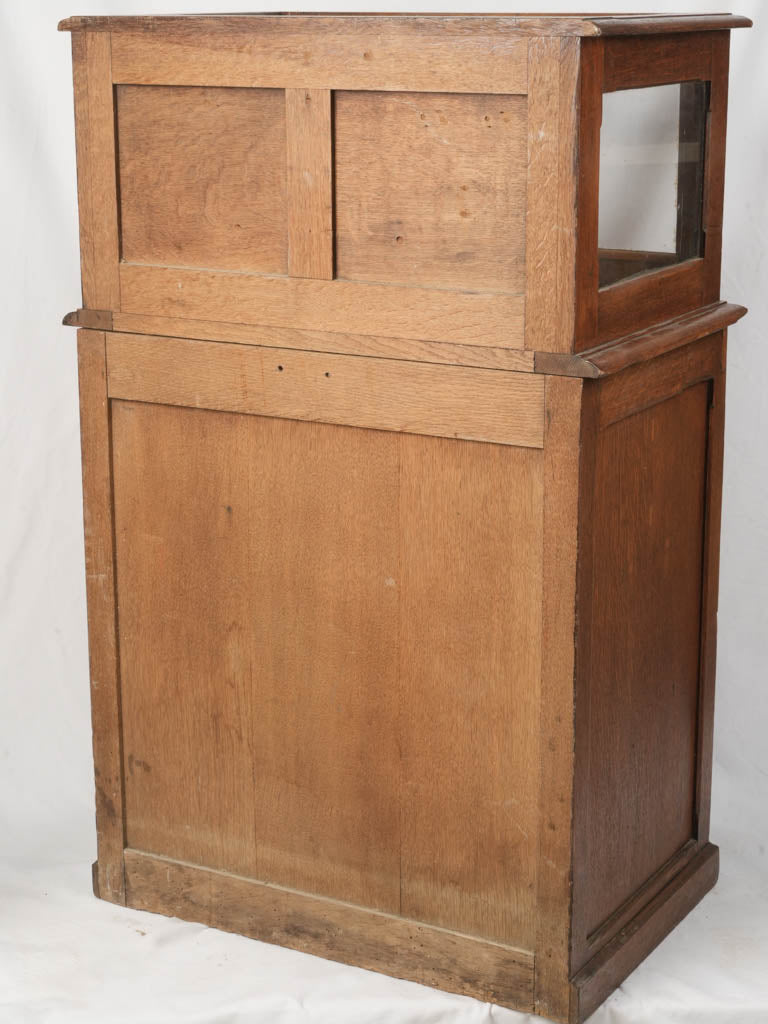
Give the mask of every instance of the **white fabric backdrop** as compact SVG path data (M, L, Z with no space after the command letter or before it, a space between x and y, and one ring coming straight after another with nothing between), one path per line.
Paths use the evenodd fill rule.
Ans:
M3 483L0 544L0 1024L113 1024L245 1024L351 1024L522 1023L523 1015L207 929L107 905L90 896L90 864L95 855L74 331L59 326L62 314L79 304L75 167L69 37L55 33L57 20L71 14L170 13L169 0L104 0L75 7L75 0L0 0L2 284L0 479ZM768 1022L768 520L768 346L763 336L768 319L766 256L768 245L768 31L759 22L768 5L741 0L736 10L757 20L756 28L733 32L724 250L723 296L751 307L749 316L730 331L712 838L721 845L721 880L715 890L592 1018L600 1024L659 1024L663 1022ZM712 11L710 4L635 0L626 4L591 3L592 10ZM187 12L211 10L211 0L183 0ZM304 3L304 9L361 9L352 4ZM449 2L422 0L414 9L451 10ZM223 10L248 9L242 2L226 0ZM578 4L557 0L558 10L578 11ZM546 6L525 0L526 10L547 10Z

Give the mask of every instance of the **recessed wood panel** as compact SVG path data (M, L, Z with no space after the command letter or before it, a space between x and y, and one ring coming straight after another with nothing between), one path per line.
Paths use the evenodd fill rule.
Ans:
M335 96L336 259L339 278L514 292L524 291L524 255L527 137L525 97L505 95L339 92Z
M542 529L542 452L406 437L401 443L399 633L402 710L400 732L402 911L408 917L533 949L536 935L536 861L538 846L539 711Z
M382 909L397 910L399 902L398 709L397 682L397 502L398 435L125 402L113 402L116 521L128 844L137 848Z
M526 949L534 937L537 818L541 506L539 451L113 400L115 494L127 843L138 849L392 912Z
M585 807L577 826L584 839L583 887L577 893L585 933L591 934L696 834L694 818L705 497L709 384L705 382L603 428L597 436L592 523L591 650L589 677L581 682L576 704L588 699L586 757Z
M143 263L283 273L287 270L286 161L285 103L283 90L193 87L119 86L116 90L122 251L123 260Z

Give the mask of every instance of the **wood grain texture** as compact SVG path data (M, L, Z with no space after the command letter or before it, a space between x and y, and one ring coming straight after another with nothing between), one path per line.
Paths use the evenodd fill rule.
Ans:
M533 374L425 364L225 344L112 333L108 341L109 392L111 397L329 423L346 423L362 427L537 447L543 444L543 381Z
M128 843L136 848L366 905L524 948L535 939L538 747L538 667L541 619L538 600L541 530L540 454L535 451L118 401L114 402L116 498L123 669ZM495 752L490 762L477 756L477 745Z
M289 227L288 236L288 268L292 276L331 280L334 274L332 126L331 121L331 95L329 90L305 89L285 89L285 109L287 140L287 184Z
M398 477L398 435L117 401L114 405L116 513L123 660L127 835L134 847L395 912L399 909L399 816L397 780L397 588L386 581L397 577L397 505L390 496Z
M357 333L500 347L523 348L524 296L484 292L457 292L439 289L415 288L342 281L332 282L210 272L123 264L120 269L123 312L261 324L269 326L347 333Z
M112 480L110 410L107 396L105 334L81 329L78 333L78 356L87 604L89 637L89 659L94 768L96 784L97 878L100 897L115 903L125 904L123 865L124 836L120 698L113 536L113 484Z
M280 17L249 19L180 20L167 28L156 18L152 31L144 31L135 23L113 35L114 81L119 83L340 90L525 93L527 86L527 41L512 31L475 21L470 29L458 19L427 22L400 18Z
M74 82L82 293L83 305L103 309L120 308L120 290L118 274L119 245L118 234L118 212L115 175L114 111L111 78L111 48L109 35L75 32L72 37L73 78Z
M577 43L552 37L529 40L528 155L525 268L526 276L526 348L568 352L573 345L574 313L576 207L576 108L579 65L579 48Z
M597 331L592 344L601 344L675 317L709 304L705 297L705 286L707 271L704 259L693 259L682 263L612 285L599 290Z
M122 257L124 261L280 273L287 272L286 149L285 101L281 90L119 86L117 92Z
M371 14L357 12L354 16L339 14L285 13L279 17L303 28L317 26L321 29L333 28L344 21L346 27L355 28L355 21L365 18L365 28L376 28L384 21L415 34L436 30L459 35L475 30L490 34L591 36L598 35L640 35L674 33L744 27L751 27L750 18L729 14L671 15L616 14L587 16L555 14L550 15L436 14ZM83 28L95 31L156 31L164 29L172 33L188 27L191 22L200 27L221 27L225 18L228 26L237 30L251 30L255 28L254 19L274 27L275 16L257 14L205 15L129 16L76 16L62 20L58 26L59 31L72 31Z
M418 922L232 875L127 850L126 861L130 906L161 912L354 965L526 1011L531 1009L532 1000L533 954Z
M574 855L573 967L578 970L638 910L640 891L646 903L674 871L674 860L696 853L695 810L699 721L705 490L708 473L710 380L717 371L718 336L586 387L591 424L585 439L593 453L591 470L585 474L580 514L590 525L580 560L576 754L577 760Z
M751 27L752 23L750 19L739 15L714 13L694 15L661 15L657 16L639 15L621 15L590 18L591 22L604 36L642 36L672 33L676 34L693 32L718 31L726 29Z
M695 310L658 325L576 354L536 352L534 359L536 372L588 378L600 378L613 375L636 365L650 361L728 327L747 313L745 307L729 303L719 302Z
M631 922L574 977L570 1020L575 1024L581 1024L631 972L672 930L696 905L716 883L719 869L719 852L716 846L707 843L694 860L633 918Z
M706 154L703 201L703 224L705 244L705 279L703 294L705 302L713 302L719 299L722 250L722 233L728 93L729 45L729 33L719 33L712 38L712 51L709 123L706 141Z
M611 424L650 407L696 383L715 379L720 372L721 350L721 336L717 334L705 337L695 344L681 347L646 363L633 366L622 373L611 376L602 382L599 405L599 425L601 429Z
M189 320L171 317L121 313L110 314L110 330L113 322L115 331L173 337L183 336L191 339L223 341L277 348L292 348L324 352L460 365L529 372L534 369L534 353L520 350L366 335L359 335L219 322Z
M674 35L619 38L607 39L605 43L604 91L609 92L618 89L634 88L699 79L706 81L710 76L712 44L717 34L710 32L693 32L682 38Z
M66 326L72 326L97 330L112 330L113 324L112 311L108 310L100 310L79 308L66 314L62 320L62 324Z
M381 281L443 287L520 292L524 291L525 229L525 99L519 96L357 92L335 93L336 254L338 277L353 280Z
M711 796L715 695L721 516L723 477L726 376L726 331L720 336L720 366L712 378L709 413L703 578L702 585L702 618L700 688L698 715L695 824L696 838L700 844L709 840Z
M538 803L537 918L535 981L535 1011L544 1016L562 1020L568 1017L570 997L569 968L572 862L572 806L574 767L574 685L576 613L576 572L579 532L579 452L581 428L582 382L547 376L545 383L546 426L543 464L542 634Z
M578 119L578 166L575 288L576 298L574 351L589 348L596 344L598 315L599 264L598 253L598 214L600 151L600 128L602 120L602 98L604 66L604 41L599 39L583 41L580 50L580 65Z
M537 809L541 564L541 454L537 451L485 445L460 445L443 439L425 444L418 438L404 438L401 448L399 618L401 693L401 816L402 914L430 923L533 949L536 933Z

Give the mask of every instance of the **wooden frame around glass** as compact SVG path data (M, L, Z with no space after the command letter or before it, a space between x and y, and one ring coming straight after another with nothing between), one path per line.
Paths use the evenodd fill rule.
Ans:
M650 36L640 40L621 37L583 40L580 89L579 166L576 290L577 297L575 351L580 351L719 300L727 95L729 33L724 31L658 38ZM696 80L709 81L702 212L704 242L702 256L646 273L599 288L598 217L600 138L603 93L624 89L648 87Z

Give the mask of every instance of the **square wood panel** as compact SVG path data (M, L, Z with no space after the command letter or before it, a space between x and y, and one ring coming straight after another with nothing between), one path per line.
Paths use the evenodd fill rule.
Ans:
M118 86L117 91L117 125L122 259L130 262L278 273L287 271L286 154L284 90L200 87Z
M339 278L482 290L522 291L524 286L524 220L527 144L526 96L417 93L337 92L335 98L336 267Z

